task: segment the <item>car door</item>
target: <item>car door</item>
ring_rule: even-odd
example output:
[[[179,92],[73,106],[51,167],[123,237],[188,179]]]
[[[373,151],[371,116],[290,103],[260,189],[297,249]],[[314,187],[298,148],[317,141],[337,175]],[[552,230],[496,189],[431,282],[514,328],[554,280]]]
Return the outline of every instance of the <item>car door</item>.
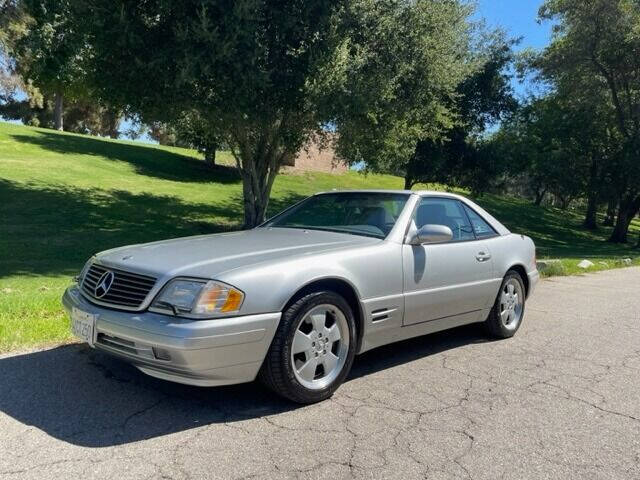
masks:
[[[423,197],[414,214],[413,221],[417,229],[426,224],[446,225],[452,229],[453,239],[447,243],[418,245],[403,244],[403,266],[405,307],[404,326],[441,319],[466,315],[472,318],[475,312],[479,317],[496,292],[489,241],[477,237],[462,202],[456,199],[440,197]]]

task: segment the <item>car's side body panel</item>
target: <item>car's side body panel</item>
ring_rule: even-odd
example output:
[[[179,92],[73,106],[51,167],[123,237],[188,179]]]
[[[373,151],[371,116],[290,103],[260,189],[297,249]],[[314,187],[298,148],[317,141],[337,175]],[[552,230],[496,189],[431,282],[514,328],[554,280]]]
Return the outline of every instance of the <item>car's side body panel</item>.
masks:
[[[401,246],[391,242],[378,241],[372,244],[329,252],[319,255],[293,256],[287,260],[267,261],[253,266],[249,269],[237,269],[219,274],[217,279],[236,286],[245,292],[246,299],[242,309],[243,314],[249,314],[268,311],[281,311],[297,291],[315,281],[330,279],[342,280],[351,285],[361,301],[402,293]]]
[[[496,293],[501,280],[495,278],[491,259],[480,261],[476,258],[479,252],[487,252],[488,248],[486,240],[428,245],[404,245],[403,250],[405,309],[404,326],[462,315],[472,318],[477,317]]]
[[[398,325],[388,325],[389,328],[381,328],[370,332],[363,338],[361,347],[358,353],[362,353],[375,348],[403,340],[433,333],[468,324],[480,322],[479,317],[486,318],[489,312],[489,308],[481,312],[455,316],[406,326]]]
[[[528,274],[537,271],[535,260],[535,247],[532,240],[524,235],[514,234],[502,236],[490,240],[490,247],[493,253],[494,268],[497,276],[503,278],[507,271],[515,266],[521,266]]]

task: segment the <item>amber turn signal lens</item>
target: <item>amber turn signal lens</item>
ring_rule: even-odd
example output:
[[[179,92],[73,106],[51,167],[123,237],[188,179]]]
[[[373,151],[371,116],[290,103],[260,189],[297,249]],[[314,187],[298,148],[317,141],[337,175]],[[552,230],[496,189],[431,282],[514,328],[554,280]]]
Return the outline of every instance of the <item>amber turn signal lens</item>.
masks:
[[[224,304],[220,310],[222,312],[230,312],[239,310],[241,304],[243,299],[243,294],[237,290],[231,288],[228,293],[227,298]]]

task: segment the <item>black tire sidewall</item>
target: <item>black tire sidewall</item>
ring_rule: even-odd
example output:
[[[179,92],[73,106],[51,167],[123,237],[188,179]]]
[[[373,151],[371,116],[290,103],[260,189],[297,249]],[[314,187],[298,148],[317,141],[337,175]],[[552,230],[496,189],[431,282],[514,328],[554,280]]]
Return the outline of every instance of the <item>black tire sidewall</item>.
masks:
[[[355,356],[356,342],[356,329],[354,316],[351,308],[344,298],[334,292],[325,291],[314,293],[304,297],[301,302],[297,302],[287,309],[283,315],[282,329],[280,333],[285,336],[280,360],[282,364],[283,380],[291,395],[284,395],[294,400],[311,403],[323,400],[331,396],[342,383],[349,373]],[[324,304],[329,304],[335,306],[345,315],[349,332],[349,347],[346,360],[341,372],[335,380],[325,388],[317,390],[308,389],[296,379],[291,360],[291,349],[294,336],[300,323],[308,312],[315,307]]]
[[[526,292],[523,280],[520,274],[513,270],[509,270],[505,276],[502,282],[490,316],[488,320],[490,332],[499,337],[504,338],[510,338],[519,330],[524,320],[526,304]],[[518,324],[516,330],[509,330],[504,326],[500,317],[500,300],[502,292],[506,284],[511,279],[515,279],[520,285],[523,296],[523,300],[521,316]]]

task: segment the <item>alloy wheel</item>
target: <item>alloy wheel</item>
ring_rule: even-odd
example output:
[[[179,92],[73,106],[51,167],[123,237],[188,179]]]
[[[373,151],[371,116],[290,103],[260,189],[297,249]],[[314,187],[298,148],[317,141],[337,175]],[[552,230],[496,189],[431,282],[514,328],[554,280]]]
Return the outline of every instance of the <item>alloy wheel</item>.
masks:
[[[309,389],[316,390],[326,388],[336,379],[344,367],[349,349],[349,331],[346,317],[340,309],[333,305],[323,304],[314,307],[304,314],[294,333],[291,348],[291,363],[294,375],[300,384]]]
[[[510,278],[503,286],[500,299],[500,319],[505,328],[509,330],[513,330],[517,329],[522,317],[524,302],[524,297],[521,284],[514,278]]]

